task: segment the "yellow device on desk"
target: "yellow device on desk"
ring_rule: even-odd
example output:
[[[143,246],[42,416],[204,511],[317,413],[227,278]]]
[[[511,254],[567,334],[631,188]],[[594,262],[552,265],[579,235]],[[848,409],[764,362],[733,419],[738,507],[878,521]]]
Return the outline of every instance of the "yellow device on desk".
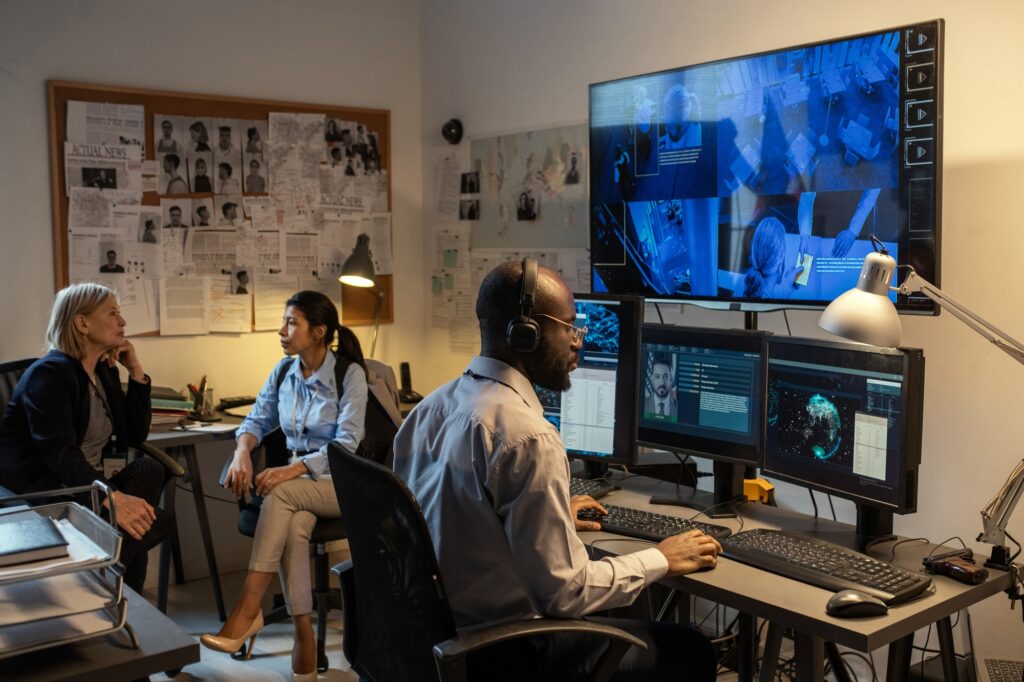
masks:
[[[758,501],[764,504],[775,505],[774,495],[775,491],[774,485],[764,479],[758,478],[744,480],[744,494],[748,501]]]

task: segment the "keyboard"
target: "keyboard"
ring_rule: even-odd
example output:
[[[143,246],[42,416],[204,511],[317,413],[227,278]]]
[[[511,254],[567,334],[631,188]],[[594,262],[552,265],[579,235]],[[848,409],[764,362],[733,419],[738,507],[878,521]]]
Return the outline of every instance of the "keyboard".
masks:
[[[584,479],[573,477],[570,480],[570,496],[588,495],[596,500],[620,488],[602,479]]]
[[[614,505],[602,505],[608,512],[607,517],[594,509],[586,509],[579,512],[578,517],[582,520],[590,520],[599,522],[603,531],[630,537],[658,542],[668,537],[695,529],[719,539],[727,537],[732,531],[724,526],[693,521],[683,518],[653,513]]]
[[[993,659],[985,659],[986,670],[988,675],[989,682],[1021,682],[1024,678],[1024,662],[1007,660]]]
[[[235,396],[231,397],[226,397],[221,399],[217,406],[217,410],[224,410],[247,405],[253,404],[257,401],[255,396]]]
[[[930,578],[872,558],[864,554],[824,541],[776,530],[756,529],[738,533],[722,541],[724,556],[770,572],[832,591],[854,589],[873,595],[890,606],[910,600],[928,589],[932,583]]]

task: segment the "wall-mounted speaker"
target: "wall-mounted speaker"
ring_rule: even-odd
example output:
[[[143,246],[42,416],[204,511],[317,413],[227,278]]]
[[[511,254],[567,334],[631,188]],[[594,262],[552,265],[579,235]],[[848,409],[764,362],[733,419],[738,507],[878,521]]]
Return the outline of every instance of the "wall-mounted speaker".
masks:
[[[454,118],[451,119],[442,126],[441,133],[445,140],[454,145],[459,143],[461,141],[463,134],[463,127],[460,120]]]

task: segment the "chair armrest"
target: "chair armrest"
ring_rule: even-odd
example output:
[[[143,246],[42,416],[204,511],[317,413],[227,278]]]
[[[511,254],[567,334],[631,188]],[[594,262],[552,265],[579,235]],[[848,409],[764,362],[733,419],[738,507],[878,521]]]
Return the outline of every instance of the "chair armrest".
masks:
[[[563,632],[606,637],[639,647],[646,650],[647,646],[644,641],[621,629],[604,624],[580,619],[562,619],[542,618],[495,624],[486,624],[458,629],[457,636],[434,645],[433,649],[435,657],[443,662],[461,658],[474,651],[498,643],[530,636]]]
[[[175,459],[162,450],[147,443],[143,443],[137,447],[139,451],[153,458],[162,464],[169,474],[175,477],[182,477],[185,472],[184,467]]]

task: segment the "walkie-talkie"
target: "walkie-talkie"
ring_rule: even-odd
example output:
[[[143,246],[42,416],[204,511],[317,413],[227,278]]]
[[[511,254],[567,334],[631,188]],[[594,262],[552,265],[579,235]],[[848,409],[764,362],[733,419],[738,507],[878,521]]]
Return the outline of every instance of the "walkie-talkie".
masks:
[[[410,403],[419,402],[424,397],[412,389],[411,378],[411,370],[408,362],[402,362],[400,366],[401,386],[399,393],[400,402]]]

